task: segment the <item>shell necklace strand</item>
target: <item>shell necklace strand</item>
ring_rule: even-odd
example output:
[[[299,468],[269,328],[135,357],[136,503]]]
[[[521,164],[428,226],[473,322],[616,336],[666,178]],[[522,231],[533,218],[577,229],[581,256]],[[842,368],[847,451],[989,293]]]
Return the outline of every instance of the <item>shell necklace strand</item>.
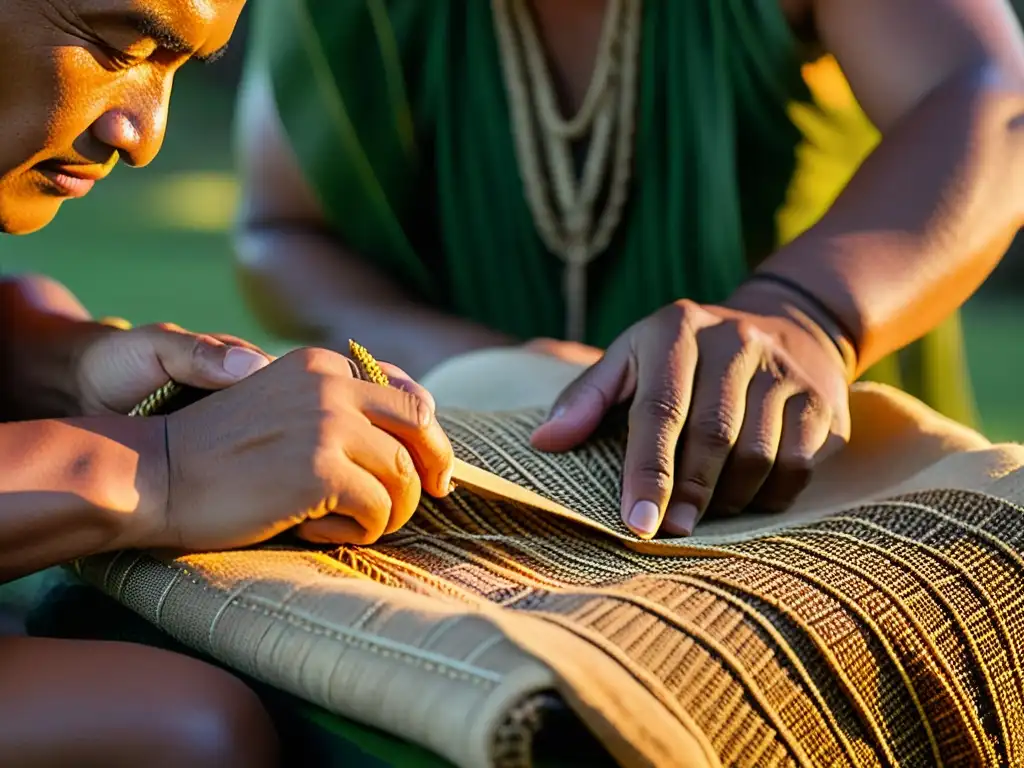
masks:
[[[493,15],[510,109],[517,160],[527,203],[544,246],[563,262],[566,309],[566,339],[582,342],[586,331],[587,267],[606,249],[621,219],[631,178],[641,12],[643,0],[608,0],[594,71],[578,114],[567,121],[560,113],[543,46],[525,0],[492,0]],[[575,172],[571,143],[589,134],[589,144],[580,176]],[[610,173],[605,206],[595,221],[595,209]]]

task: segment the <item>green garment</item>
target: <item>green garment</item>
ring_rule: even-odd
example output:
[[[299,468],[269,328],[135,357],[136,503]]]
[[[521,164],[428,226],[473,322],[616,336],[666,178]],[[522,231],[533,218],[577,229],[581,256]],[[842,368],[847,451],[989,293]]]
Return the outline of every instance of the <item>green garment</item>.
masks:
[[[565,318],[561,262],[543,248],[527,206],[519,174],[490,3],[485,0],[265,0],[257,6],[249,68],[268,68],[279,113],[300,165],[342,240],[430,304],[522,338],[563,335]],[[589,271],[587,343],[604,347],[634,321],[681,297],[712,304],[726,299],[752,268],[779,245],[778,215],[786,201],[803,135],[789,114],[791,104],[812,101],[801,75],[801,50],[777,2],[742,0],[647,0],[643,16],[635,158],[631,195],[615,239]],[[969,422],[974,413],[955,320],[910,354],[877,369],[874,377],[900,384],[900,366],[910,391],[952,417]]]

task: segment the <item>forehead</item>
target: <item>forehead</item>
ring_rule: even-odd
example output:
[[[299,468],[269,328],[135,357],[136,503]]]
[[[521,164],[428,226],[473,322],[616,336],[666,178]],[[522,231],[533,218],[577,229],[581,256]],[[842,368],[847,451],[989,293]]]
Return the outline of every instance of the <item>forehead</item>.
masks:
[[[189,48],[178,53],[208,52],[227,44],[245,0],[75,0],[76,11],[87,22],[109,26],[129,27],[153,37],[160,43],[172,49]]]

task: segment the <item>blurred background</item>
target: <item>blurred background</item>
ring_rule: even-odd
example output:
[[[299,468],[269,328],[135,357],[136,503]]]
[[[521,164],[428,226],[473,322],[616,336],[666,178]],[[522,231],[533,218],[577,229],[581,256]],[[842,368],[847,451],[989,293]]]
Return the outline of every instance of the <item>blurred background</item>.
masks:
[[[238,193],[233,170],[232,131],[235,94],[244,54],[246,26],[244,19],[227,55],[212,66],[191,65],[182,70],[176,82],[166,143],[160,156],[149,168],[139,171],[121,167],[87,199],[67,203],[55,223],[40,233],[21,238],[5,237],[0,246],[0,272],[34,271],[49,274],[71,286],[95,315],[118,315],[136,323],[171,321],[194,330],[229,333],[247,338],[273,352],[283,351],[281,341],[269,338],[246,312],[234,279],[229,235]],[[1024,361],[1017,345],[1024,334],[1024,270],[1019,243],[967,308],[965,318],[970,362],[986,433],[994,439],[1024,441]]]

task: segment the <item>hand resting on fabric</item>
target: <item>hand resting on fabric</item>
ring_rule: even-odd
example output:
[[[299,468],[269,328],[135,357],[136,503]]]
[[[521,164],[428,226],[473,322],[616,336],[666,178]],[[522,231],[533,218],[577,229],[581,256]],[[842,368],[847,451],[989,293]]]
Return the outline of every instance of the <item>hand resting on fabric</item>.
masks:
[[[632,326],[615,340],[601,360],[581,374],[556,400],[549,420],[533,434],[534,447],[548,452],[574,449],[592,435],[612,406],[631,400],[622,497],[622,518],[637,535],[650,538],[660,531],[688,536],[707,510],[732,515],[749,508],[776,512],[787,508],[809,481],[813,468],[844,445],[850,436],[848,385],[842,357],[822,331],[797,313],[779,312],[771,315],[732,306],[701,305],[685,300],[671,304]]]

